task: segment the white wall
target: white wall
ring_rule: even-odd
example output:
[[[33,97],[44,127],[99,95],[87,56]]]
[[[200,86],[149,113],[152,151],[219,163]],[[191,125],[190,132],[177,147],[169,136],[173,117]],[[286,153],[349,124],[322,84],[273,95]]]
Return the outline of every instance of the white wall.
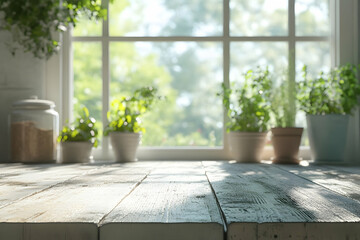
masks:
[[[358,0],[348,0],[344,1],[337,1],[338,7],[338,18],[336,29],[336,49],[337,47],[336,56],[336,60],[335,64],[338,65],[349,63],[358,64],[359,62],[358,48],[359,46],[359,20],[358,13],[359,5]],[[348,147],[346,157],[346,161],[350,163],[360,163],[360,109],[357,108],[350,120],[350,126],[348,139],[347,144]]]
[[[45,86],[46,65],[45,60],[34,59],[31,54],[25,54],[20,51],[13,57],[5,44],[5,43],[12,40],[7,32],[0,31],[0,162],[5,162],[9,161],[9,145],[8,122],[8,117],[11,110],[11,106],[14,101],[26,98],[32,95],[36,95],[40,98],[44,98]]]

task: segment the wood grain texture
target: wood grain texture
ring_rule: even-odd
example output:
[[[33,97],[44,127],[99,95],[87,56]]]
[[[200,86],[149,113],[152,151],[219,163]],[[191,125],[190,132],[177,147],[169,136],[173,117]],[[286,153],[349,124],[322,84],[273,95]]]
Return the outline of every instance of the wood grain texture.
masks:
[[[331,167],[311,165],[306,167],[302,166],[297,166],[283,165],[278,167],[285,170],[302,177],[310,180],[328,189],[337,193],[345,196],[351,198],[360,202],[360,172],[356,174],[356,171],[350,172],[351,169],[354,170],[357,168],[345,168],[345,172],[343,167]]]
[[[173,163],[165,163],[155,170],[126,198],[105,218],[100,227],[100,239],[106,240],[115,239],[130,239],[134,240],[147,239],[155,239],[159,240],[166,239],[180,240],[185,239],[204,239],[215,240],[223,238],[223,224],[217,204],[205,175],[200,162],[175,162]]]
[[[13,240],[34,240],[53,239],[57,240],[134,239],[151,239],[193,240],[208,239],[213,240],[224,239],[224,229],[227,229],[226,237],[233,240],[244,239],[360,239],[360,216],[359,187],[360,183],[359,168],[355,167],[312,165],[308,167],[260,164],[233,164],[226,162],[151,162],[125,164],[49,165],[0,164],[0,239]],[[226,218],[224,224],[221,215],[221,210]]]
[[[28,165],[16,164],[13,166],[9,166],[5,167],[0,165],[1,169],[0,178],[0,209],[5,206],[11,204],[15,201],[22,199],[42,191],[43,190],[77,176],[85,174],[91,171],[94,171],[101,166],[82,165],[78,164],[72,165],[56,165],[52,164],[36,165]]]
[[[342,171],[354,174],[360,175],[360,166],[325,166],[332,169],[333,169]]]
[[[337,228],[338,234],[341,238],[349,237],[353,239],[360,238],[360,203],[329,190],[313,182],[271,165],[259,164],[236,164],[213,162],[204,162],[206,173],[213,187],[225,217],[228,228],[227,239],[288,239],[290,235],[295,239],[305,239],[316,234],[315,226],[319,226],[325,229],[326,224],[338,222],[344,223]],[[331,237],[335,231],[324,231],[323,236]]]
[[[49,239],[61,240],[74,239],[97,239],[98,235],[98,229],[97,225],[103,217],[107,214],[126,196],[130,193],[149,172],[149,168],[135,167],[129,167],[125,164],[115,164],[96,169],[85,174],[55,185],[45,190],[0,209],[0,239],[32,239],[36,240]],[[10,226],[17,229],[21,237],[19,238],[8,238],[6,229]]]

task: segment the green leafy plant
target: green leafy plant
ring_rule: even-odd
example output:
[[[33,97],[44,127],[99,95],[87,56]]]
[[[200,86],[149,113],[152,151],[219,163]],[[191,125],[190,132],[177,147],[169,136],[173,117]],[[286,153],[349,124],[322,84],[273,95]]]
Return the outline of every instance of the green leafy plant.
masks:
[[[272,84],[272,82],[270,78],[268,69],[263,70],[258,68],[254,71],[250,70],[244,75],[245,81],[239,89],[233,90],[222,84],[223,91],[217,95],[222,97],[224,106],[227,111],[227,114],[230,120],[227,124],[227,131],[238,131],[259,132],[263,132],[267,130],[268,126],[267,126],[270,119],[270,99]],[[230,101],[235,99],[234,104]]]
[[[110,111],[108,112],[107,116],[109,123],[104,130],[104,135],[107,136],[111,132],[145,132],[144,126],[142,128],[141,116],[150,110],[155,101],[163,98],[157,95],[157,89],[153,87],[144,87],[134,91],[132,96],[123,96],[119,99],[114,99],[111,103]]]
[[[79,116],[72,125],[73,126],[64,126],[58,138],[58,142],[73,142],[86,141],[90,141],[92,142],[94,147],[98,147],[98,130],[96,126],[96,120],[93,118],[89,116],[89,112],[87,108],[83,107],[82,111],[79,114]]]
[[[0,0],[0,12],[3,17],[0,21],[0,29],[8,30],[12,36],[12,41],[8,44],[13,56],[20,45],[25,52],[31,52],[36,57],[41,59],[50,57],[59,50],[60,44],[53,35],[56,32],[62,32],[66,31],[69,25],[75,26],[81,16],[87,16],[88,18],[98,20],[106,17],[106,9],[102,8],[99,0],[66,0],[62,1],[58,0]]]
[[[289,76],[287,71],[285,77],[278,87],[273,87],[271,98],[271,112],[274,118],[276,127],[294,127],[295,123],[297,108],[297,83],[290,81]]]
[[[308,75],[307,66],[303,66],[303,79],[299,84],[299,90],[298,98],[300,105],[300,109],[304,111],[307,114],[317,115],[332,114],[351,114],[354,107],[358,105],[358,98],[360,95],[360,85],[357,78],[358,66],[347,64],[333,69],[327,74],[321,72],[319,76],[315,78],[310,78]]]

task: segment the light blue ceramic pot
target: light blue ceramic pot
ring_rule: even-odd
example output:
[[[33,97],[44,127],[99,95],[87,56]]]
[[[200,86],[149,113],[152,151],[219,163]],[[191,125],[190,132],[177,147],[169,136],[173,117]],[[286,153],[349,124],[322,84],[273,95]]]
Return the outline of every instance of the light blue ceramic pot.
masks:
[[[342,115],[330,114],[328,115],[308,115],[306,116],[310,146],[313,160],[318,163],[330,163],[328,162],[339,163],[344,162],[349,122],[349,115]]]

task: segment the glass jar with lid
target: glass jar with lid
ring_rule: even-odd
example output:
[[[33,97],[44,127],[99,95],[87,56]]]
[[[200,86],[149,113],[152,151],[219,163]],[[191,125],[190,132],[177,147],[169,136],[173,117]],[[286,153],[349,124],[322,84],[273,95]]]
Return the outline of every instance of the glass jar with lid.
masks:
[[[13,162],[34,163],[41,163],[56,162],[57,152],[57,143],[56,141],[58,133],[58,114],[54,109],[55,105],[52,101],[37,99],[37,97],[31,97],[33,98],[18,101],[13,103],[10,118],[11,157]]]

